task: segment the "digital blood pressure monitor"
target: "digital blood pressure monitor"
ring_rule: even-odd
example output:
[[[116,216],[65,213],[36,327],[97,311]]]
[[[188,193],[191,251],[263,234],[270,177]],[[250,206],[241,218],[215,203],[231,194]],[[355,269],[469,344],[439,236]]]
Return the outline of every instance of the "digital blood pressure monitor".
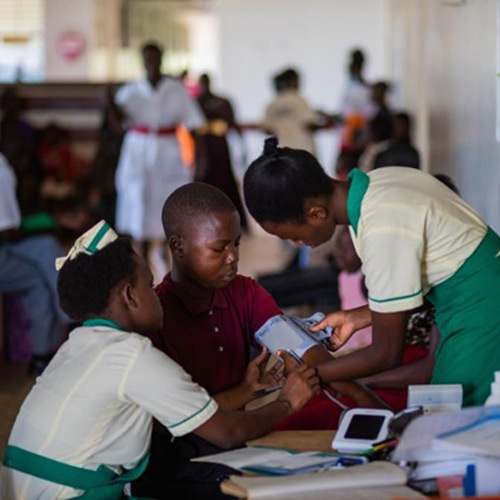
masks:
[[[374,409],[354,408],[345,412],[332,443],[332,448],[342,453],[350,453],[370,448],[373,444],[388,438],[388,426],[391,419],[394,415],[392,411],[384,409]]]

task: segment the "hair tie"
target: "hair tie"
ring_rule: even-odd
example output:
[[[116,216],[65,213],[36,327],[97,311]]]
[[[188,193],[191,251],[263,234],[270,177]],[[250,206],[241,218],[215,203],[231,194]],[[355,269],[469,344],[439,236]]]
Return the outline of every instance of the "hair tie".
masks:
[[[271,137],[266,139],[264,145],[263,154],[266,156],[276,156],[278,155],[280,151],[278,147],[278,141],[277,137]]]

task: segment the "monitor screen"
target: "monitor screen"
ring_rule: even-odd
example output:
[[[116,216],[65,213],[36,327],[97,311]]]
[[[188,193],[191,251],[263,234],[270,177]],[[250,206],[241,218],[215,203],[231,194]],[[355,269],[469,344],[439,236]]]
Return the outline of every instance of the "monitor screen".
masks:
[[[375,440],[379,433],[385,419],[385,416],[373,415],[354,415],[349,424],[349,426],[345,434],[345,438],[352,439]]]

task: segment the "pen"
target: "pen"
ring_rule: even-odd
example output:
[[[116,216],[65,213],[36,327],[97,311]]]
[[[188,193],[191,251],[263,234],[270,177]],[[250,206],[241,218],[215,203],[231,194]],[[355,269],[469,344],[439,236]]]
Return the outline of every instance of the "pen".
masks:
[[[261,397],[272,393],[276,391],[281,389],[282,387],[281,385],[277,385],[275,386],[274,386],[257,390],[252,393],[254,397]]]

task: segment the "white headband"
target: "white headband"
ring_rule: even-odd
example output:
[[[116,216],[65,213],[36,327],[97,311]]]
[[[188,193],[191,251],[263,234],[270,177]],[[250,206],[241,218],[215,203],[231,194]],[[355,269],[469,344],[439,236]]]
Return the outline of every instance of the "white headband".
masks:
[[[65,257],[57,258],[55,262],[55,266],[58,271],[63,267],[67,260],[72,260],[79,254],[84,253],[91,256],[117,239],[118,237],[117,233],[112,229],[106,221],[102,220],[77,239],[74,244]]]

